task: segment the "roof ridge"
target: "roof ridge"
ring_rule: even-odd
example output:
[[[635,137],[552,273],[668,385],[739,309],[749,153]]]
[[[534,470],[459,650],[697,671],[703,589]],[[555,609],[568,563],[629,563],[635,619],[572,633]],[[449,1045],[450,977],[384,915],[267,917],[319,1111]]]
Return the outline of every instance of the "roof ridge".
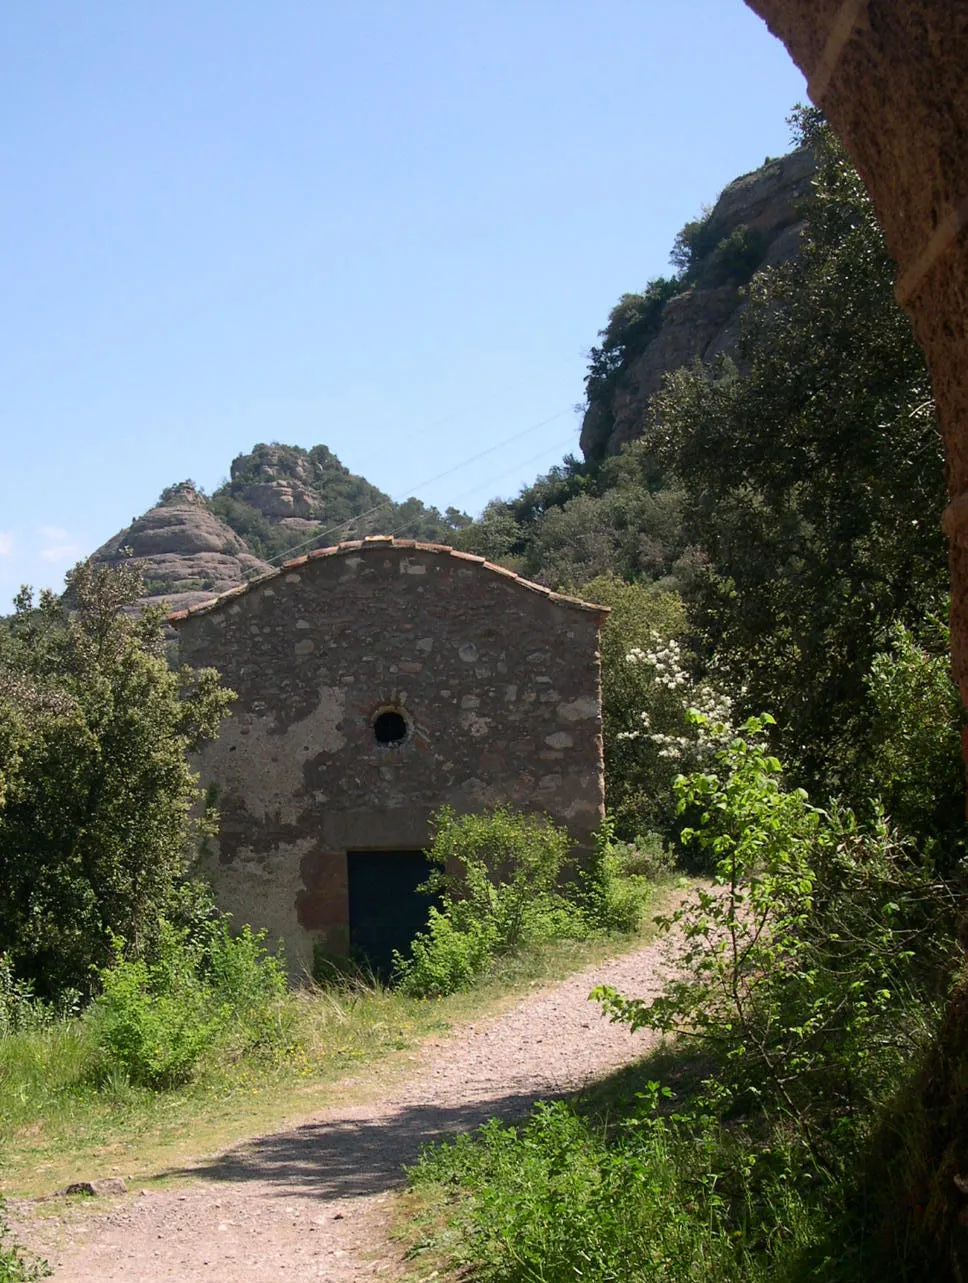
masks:
[[[455,559],[480,565],[483,569],[514,581],[527,590],[539,593],[555,603],[603,616],[610,613],[610,608],[557,592],[524,577],[479,555],[461,551],[448,545],[414,540],[401,540],[391,535],[371,535],[359,540],[347,541],[317,549],[284,562],[278,567],[197,605],[170,613],[167,620],[172,624],[177,624],[192,616],[209,613],[217,609],[225,602],[247,593],[251,588],[275,579],[295,568],[320,559],[378,548],[412,549],[416,551],[447,555]]]

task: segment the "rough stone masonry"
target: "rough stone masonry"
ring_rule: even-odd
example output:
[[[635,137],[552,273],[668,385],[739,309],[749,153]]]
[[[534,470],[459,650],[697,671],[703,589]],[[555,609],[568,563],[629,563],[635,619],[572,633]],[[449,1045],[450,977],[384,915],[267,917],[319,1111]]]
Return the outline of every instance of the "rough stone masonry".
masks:
[[[586,846],[604,813],[599,631],[606,609],[551,592],[483,559],[435,545],[377,537],[316,551],[211,602],[171,615],[185,663],[216,666],[239,698],[217,741],[207,746],[200,759],[202,781],[217,787],[221,830],[205,860],[222,908],[284,940],[289,964],[296,975],[311,968],[314,942],[333,953],[346,953],[350,943],[349,852],[416,852],[427,845],[431,812],[445,804],[462,813],[501,803],[546,813]]]

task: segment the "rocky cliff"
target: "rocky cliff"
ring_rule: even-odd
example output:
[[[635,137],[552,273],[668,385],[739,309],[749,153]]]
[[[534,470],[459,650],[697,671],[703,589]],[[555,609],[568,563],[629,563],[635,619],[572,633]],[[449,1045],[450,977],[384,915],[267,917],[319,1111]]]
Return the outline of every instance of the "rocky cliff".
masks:
[[[675,280],[655,283],[642,296],[626,296],[613,312],[608,328],[601,332],[603,347],[592,351],[602,371],[588,380],[588,399],[580,439],[582,451],[589,462],[617,453],[623,444],[642,435],[647,404],[666,374],[697,359],[707,360],[722,352],[734,356],[745,306],[743,289],[756,271],[790,258],[797,252],[801,224],[797,207],[808,193],[815,162],[809,149],[799,149],[729,183],[709,213],[687,226],[677,242],[674,259],[681,272]],[[643,326],[636,300],[655,305],[655,324]],[[634,333],[624,318],[635,316]]]
[[[115,564],[133,557],[142,563],[148,602],[166,601],[175,609],[181,609],[211,598],[270,568],[266,562],[252,554],[238,535],[209,511],[204,497],[189,483],[181,483],[165,491],[160,502],[109,540],[92,555],[92,560],[104,564]]]
[[[445,516],[413,498],[397,504],[363,477],[350,472],[324,444],[305,448],[277,443],[261,444],[232,460],[230,478],[208,497],[189,480],[166,488],[157,504],[109,540],[91,556],[96,563],[115,564],[131,556],[142,563],[149,602],[165,600],[175,610],[200,603],[266,571],[298,549],[335,543],[373,533],[394,533],[441,543],[469,518],[451,509]]]
[[[260,537],[265,548],[253,550],[271,554],[326,528],[333,537],[332,542],[370,532],[372,527],[386,522],[392,502],[387,495],[358,474],[352,474],[324,444],[308,449],[276,443],[260,445],[232,460],[230,478],[213,493],[209,506],[249,542]],[[256,513],[269,528],[258,532],[252,527]]]

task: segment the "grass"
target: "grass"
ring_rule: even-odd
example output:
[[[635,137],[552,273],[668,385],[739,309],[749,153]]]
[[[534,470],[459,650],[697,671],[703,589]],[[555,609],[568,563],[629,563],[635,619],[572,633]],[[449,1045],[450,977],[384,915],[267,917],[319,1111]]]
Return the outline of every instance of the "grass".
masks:
[[[88,1026],[76,1019],[0,1040],[0,1192],[29,1196],[45,1195],[75,1180],[119,1173],[132,1183],[146,1185],[156,1173],[249,1136],[280,1129],[330,1104],[370,1099],[413,1068],[422,1039],[508,1007],[525,992],[643,943],[653,931],[650,921],[638,935],[588,941],[557,941],[520,957],[502,959],[492,973],[472,990],[440,999],[413,999],[375,984],[303,990],[285,998],[289,1049],[284,1055],[209,1056],[192,1082],[163,1093],[133,1086],[123,1077],[103,1074]],[[657,892],[657,908],[672,888],[668,884]]]
[[[832,1176],[811,1196],[798,1189],[789,1172],[753,1171],[745,1130],[707,1117],[676,1117],[709,1073],[710,1064],[667,1045],[567,1100],[540,1106],[514,1127],[493,1121],[471,1135],[426,1148],[396,1206],[394,1236],[406,1251],[408,1283],[469,1276],[489,1283],[561,1283],[576,1278],[643,1283],[812,1283],[860,1277],[827,1268],[841,1248],[832,1242],[831,1196],[844,1195],[844,1187]],[[659,1082],[672,1089],[672,1098],[658,1096]]]
[[[396,1198],[393,1237],[400,1243],[408,1261],[407,1283],[461,1276],[456,1261],[468,1262],[464,1255],[467,1218],[475,1197],[478,1173],[469,1172],[461,1161],[444,1159],[434,1167],[435,1156],[444,1152],[435,1145],[424,1151],[429,1163],[421,1170],[414,1171],[408,1187]],[[711,1068],[710,1062],[688,1054],[668,1043],[650,1051],[644,1058],[622,1067],[566,1098],[570,1112],[588,1128],[590,1138],[604,1146],[619,1142],[629,1121],[639,1112],[638,1096],[649,1082],[662,1083],[673,1095],[657,1099],[656,1113],[666,1118],[700,1089]],[[571,1162],[583,1147],[571,1137]],[[672,1156],[666,1153],[659,1165],[672,1170]],[[518,1148],[513,1155],[514,1165],[521,1163],[524,1151]],[[490,1172],[489,1177],[497,1190],[500,1178]],[[479,1145],[482,1132],[478,1131],[470,1137]],[[527,1119],[514,1128],[519,1134]],[[667,1209],[669,1193],[665,1192]]]

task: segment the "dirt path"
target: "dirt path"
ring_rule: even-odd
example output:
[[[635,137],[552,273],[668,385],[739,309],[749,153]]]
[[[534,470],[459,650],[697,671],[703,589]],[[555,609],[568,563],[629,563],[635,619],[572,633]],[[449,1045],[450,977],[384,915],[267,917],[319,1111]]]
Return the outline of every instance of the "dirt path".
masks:
[[[504,1014],[456,1029],[453,1035],[424,1043],[409,1081],[393,1087],[382,1102],[320,1112],[292,1130],[255,1138],[180,1171],[190,1182],[86,1205],[65,1205],[52,1217],[47,1203],[41,1216],[28,1204],[10,1205],[16,1237],[49,1258],[57,1279],[77,1283],[194,1283],[302,1283],[309,1280],[342,1283],[395,1278],[400,1272],[400,1250],[388,1240],[389,1202],[401,1182],[401,1165],[413,1161],[421,1145],[439,1135],[472,1129],[490,1117],[520,1117],[536,1099],[568,1093],[644,1053],[652,1035],[609,1024],[586,998],[594,984],[609,983],[624,993],[645,997],[656,993],[673,966],[668,940],[663,940],[585,970],[526,999]]]

